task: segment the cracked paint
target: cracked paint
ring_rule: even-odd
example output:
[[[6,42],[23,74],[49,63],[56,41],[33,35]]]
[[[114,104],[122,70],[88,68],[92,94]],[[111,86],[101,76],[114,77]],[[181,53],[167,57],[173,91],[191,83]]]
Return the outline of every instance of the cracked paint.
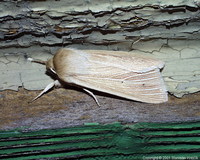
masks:
[[[175,46],[170,46],[171,42],[169,39],[168,46],[164,45],[166,41],[161,41],[164,43],[160,43],[160,49],[157,43],[154,39],[151,44],[151,48],[156,49],[149,52],[147,51],[149,47],[150,41],[146,46],[142,43],[143,48],[139,47],[141,46],[140,42],[136,43],[131,47],[140,48],[140,50],[133,50],[132,53],[151,57],[159,59],[165,61],[165,67],[162,72],[165,81],[168,89],[170,93],[176,95],[174,96],[180,97],[185,94],[192,93],[196,92],[200,90],[200,69],[200,49],[194,48],[190,45],[185,42],[180,41],[180,43],[176,42],[177,47]],[[45,67],[41,65],[28,62],[22,54],[17,56],[11,55],[0,56],[1,74],[2,82],[0,88],[2,90],[8,89],[17,90],[19,86],[22,86],[26,89],[31,90],[40,90],[42,89],[53,80],[45,74]],[[33,58],[45,60],[49,59],[52,55],[49,53],[40,52],[42,53],[35,52],[37,53],[31,55]],[[87,50],[87,47],[83,48]],[[111,47],[110,49],[115,49]]]
[[[49,83],[50,82],[50,78],[46,75],[45,74],[45,69],[43,66],[35,65],[37,64],[32,64],[25,59],[24,56],[25,55],[5,55],[0,57],[0,67],[1,77],[2,83],[0,83],[0,89],[2,90],[9,89],[14,90],[18,90],[18,87],[22,87],[22,86],[26,89],[32,90],[36,90],[43,89],[45,85],[45,83]]]
[[[161,71],[168,89],[171,94],[180,97],[186,94],[200,91],[200,51],[199,47],[200,41],[199,37],[200,29],[200,11],[199,4],[195,1],[190,0],[188,1],[179,0],[175,1],[159,1],[155,0],[135,1],[106,1],[104,0],[100,2],[94,1],[51,1],[52,6],[46,5],[47,1],[9,1],[3,1],[0,5],[1,10],[0,13],[0,51],[0,75],[1,81],[0,86],[0,90],[7,90],[5,89],[18,90],[18,86],[30,90],[41,90],[48,84],[53,81],[50,77],[45,74],[45,67],[38,64],[33,64],[26,61],[26,57],[30,57],[38,59],[47,60],[54,54],[56,50],[62,47],[68,47],[80,49],[91,49],[118,50],[131,51],[135,54],[157,58],[165,62],[165,68]]]
[[[164,45],[160,44],[160,48],[159,50],[157,45],[157,49],[158,50],[156,50],[149,52],[149,54],[156,58],[163,60],[165,62],[165,66],[162,72],[165,82],[170,93],[178,97],[182,97],[183,95],[200,91],[200,82],[199,84],[200,76],[199,72],[200,70],[200,49],[195,46],[191,47],[191,41],[178,40],[176,41],[172,40],[168,40],[168,45]],[[140,54],[143,54],[142,51],[146,52],[147,55],[147,51],[149,47],[148,46],[150,45],[147,45],[148,48],[144,47],[140,49]],[[152,48],[156,48],[156,47],[153,47],[153,44],[151,44]],[[152,43],[156,43],[156,41],[152,41]],[[200,41],[198,41],[199,43],[200,45]]]

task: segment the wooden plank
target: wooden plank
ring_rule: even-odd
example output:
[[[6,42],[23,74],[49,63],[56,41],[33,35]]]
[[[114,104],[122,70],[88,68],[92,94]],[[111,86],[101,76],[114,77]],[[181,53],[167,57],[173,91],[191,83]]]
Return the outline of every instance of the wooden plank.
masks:
[[[200,94],[198,93],[186,96],[180,99],[170,96],[169,102],[162,104],[149,104],[126,100],[106,94],[94,92],[102,106],[98,107],[93,98],[80,90],[72,90],[77,88],[67,89],[56,89],[48,93],[33,103],[29,103],[40,91],[29,91],[21,89],[17,92],[8,90],[0,92],[0,106],[1,110],[0,115],[0,130],[20,128],[30,130],[53,128],[61,128],[71,126],[82,125],[86,123],[102,123],[121,122],[125,123],[144,122],[176,122],[194,120],[200,120]],[[187,127],[190,127],[189,123]]]
[[[124,125],[117,123],[102,125],[95,124],[78,127],[74,127],[50,130],[26,131],[21,130],[1,131],[0,134],[0,158],[7,159],[83,159],[87,160],[94,159],[140,159],[161,158],[176,159],[174,158],[196,159],[200,158],[200,143],[196,134],[192,133],[188,134],[188,130],[195,131],[200,135],[200,121],[196,122],[190,122],[190,129],[188,126],[188,122],[182,123],[148,123],[150,127],[143,124],[145,123],[137,123],[133,125]],[[145,134],[154,127],[153,134]],[[168,132],[174,132],[170,136],[165,134]],[[169,126],[167,131],[163,126]],[[183,128],[185,124],[187,128]],[[159,138],[155,135],[160,135]],[[174,126],[171,129],[170,126]]]

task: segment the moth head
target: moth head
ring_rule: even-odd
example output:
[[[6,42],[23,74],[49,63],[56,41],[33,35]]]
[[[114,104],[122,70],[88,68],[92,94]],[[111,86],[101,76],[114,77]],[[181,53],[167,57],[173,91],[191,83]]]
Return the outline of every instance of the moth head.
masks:
[[[56,74],[55,69],[53,62],[53,58],[49,59],[46,63],[46,67],[47,71],[50,71]]]
[[[53,58],[49,59],[46,63],[46,67],[47,69],[54,68],[53,62]]]

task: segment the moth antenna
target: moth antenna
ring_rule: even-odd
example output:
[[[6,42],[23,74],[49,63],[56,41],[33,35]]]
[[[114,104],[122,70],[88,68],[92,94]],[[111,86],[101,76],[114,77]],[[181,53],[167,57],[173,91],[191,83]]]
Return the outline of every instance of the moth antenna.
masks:
[[[38,60],[31,58],[26,59],[31,62],[33,62],[41,64],[46,65],[46,61]]]
[[[93,97],[98,106],[100,106],[100,105],[96,97],[92,92],[87,89],[83,88],[83,90],[87,92],[87,93]]]
[[[39,98],[40,97],[45,93],[50,90],[50,89],[56,85],[57,85],[56,82],[57,80],[47,85],[43,91],[30,102],[32,102]]]

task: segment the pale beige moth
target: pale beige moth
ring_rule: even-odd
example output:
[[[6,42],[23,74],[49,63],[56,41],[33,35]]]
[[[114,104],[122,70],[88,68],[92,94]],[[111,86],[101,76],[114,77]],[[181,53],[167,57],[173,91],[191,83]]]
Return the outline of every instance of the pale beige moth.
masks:
[[[52,58],[47,61],[39,61],[29,58],[30,61],[41,63],[46,65],[47,70],[51,71],[58,78],[54,82],[48,85],[34,100],[36,99],[51,88],[55,86],[60,86],[64,83],[71,85],[75,85],[82,88],[92,96],[98,104],[98,102],[96,98],[90,89],[99,91],[107,93],[135,101],[139,101],[149,103],[162,103],[167,101],[168,99],[167,91],[160,70],[164,67],[164,63],[162,61],[150,58],[146,58],[134,55],[128,52],[120,51],[94,50],[79,50],[68,48],[64,48],[59,50]]]

